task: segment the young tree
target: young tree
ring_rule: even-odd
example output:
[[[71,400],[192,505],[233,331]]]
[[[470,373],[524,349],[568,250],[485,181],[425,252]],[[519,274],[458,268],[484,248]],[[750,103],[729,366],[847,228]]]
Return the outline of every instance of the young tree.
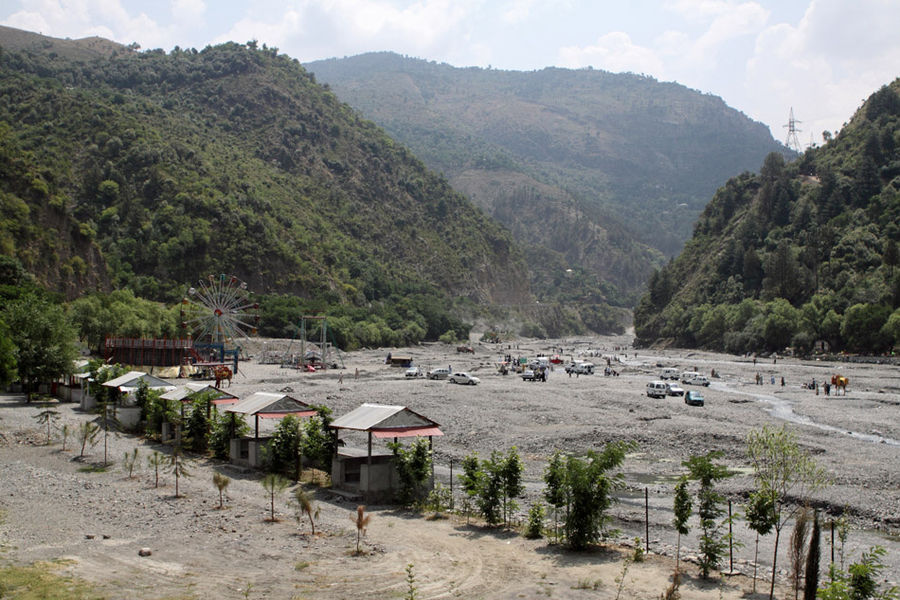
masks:
[[[467,498],[466,507],[466,511],[467,525],[469,521],[469,512],[468,508],[471,501],[477,497],[481,486],[481,480],[483,474],[480,468],[480,462],[477,455],[477,451],[465,457],[462,462],[462,473],[459,477],[460,482]]]
[[[33,417],[41,427],[46,426],[46,445],[50,445],[51,441],[51,428],[60,417],[59,412],[53,409],[47,408],[33,416]]]
[[[67,449],[67,442],[69,437],[72,433],[71,427],[68,423],[64,423],[60,428],[60,432],[62,439],[62,450],[64,453]]]
[[[166,457],[158,451],[155,451],[147,457],[147,464],[154,469],[154,474],[155,480],[154,487],[158,489],[159,483],[159,471],[160,467],[165,465]]]
[[[676,485],[673,506],[674,517],[673,524],[677,532],[676,561],[676,574],[679,570],[680,552],[680,539],[682,535],[686,535],[689,531],[688,521],[692,512],[692,502],[688,488],[688,478],[683,476]]]
[[[760,535],[767,535],[773,529],[775,518],[775,504],[774,499],[771,493],[760,491],[756,491],[751,494],[746,511],[746,516],[749,528],[755,532],[755,547],[753,581],[753,593],[756,594],[756,583],[758,558],[759,540]]]
[[[300,420],[295,416],[289,415],[280,420],[267,447],[267,469],[272,473],[296,475],[299,457],[301,435],[300,430]]]
[[[127,450],[124,454],[123,463],[123,470],[127,471],[129,479],[133,478],[134,469],[138,461],[139,450],[136,446],[130,454]]]
[[[88,446],[92,447],[97,443],[96,439],[99,432],[99,428],[94,422],[86,421],[80,424],[77,431],[77,438],[81,445],[81,449],[79,457],[83,459],[87,445]]]
[[[294,491],[294,498],[297,504],[298,511],[297,516],[298,523],[300,522],[302,515],[306,515],[309,520],[311,528],[311,534],[315,536],[315,518],[318,518],[319,512],[319,508],[313,505],[312,500],[309,495],[302,487],[298,486]]]
[[[419,438],[406,449],[400,442],[388,444],[394,455],[399,478],[400,487],[398,499],[403,505],[411,505],[422,499],[423,495],[424,485],[431,473],[432,463],[432,453],[427,439]]]
[[[553,507],[554,519],[554,531],[557,544],[559,542],[558,512],[566,503],[566,474],[564,458],[560,452],[556,451],[552,456],[544,473],[544,481],[546,486],[544,492],[544,497],[548,504]]]
[[[817,600],[900,600],[900,587],[895,586],[879,590],[878,581],[881,577],[881,572],[884,568],[883,559],[885,552],[884,547],[876,546],[863,553],[860,561],[850,565],[847,573],[832,564],[831,569],[831,581],[817,591]]]
[[[805,503],[813,493],[827,484],[826,472],[799,446],[794,433],[783,425],[778,430],[765,425],[761,430],[752,430],[748,436],[748,451],[754,470],[754,476],[760,491],[771,495],[774,505],[774,520],[775,538],[769,598],[774,598],[774,587],[777,570],[778,547],[782,528],[795,515],[800,505],[790,505],[789,500],[795,499]]]
[[[357,531],[356,550],[356,555],[360,554],[360,539],[362,535],[365,535],[367,527],[371,519],[371,515],[365,515],[365,505],[359,505],[357,508],[356,515],[351,515],[350,518],[356,527]]]
[[[175,476],[175,498],[180,498],[179,487],[180,478],[184,477],[186,478],[191,476],[186,463],[188,462],[183,457],[183,450],[178,444],[172,448],[172,453],[169,457],[168,462],[170,471]]]
[[[206,451],[208,446],[209,420],[207,417],[207,400],[204,398],[198,398],[193,401],[190,406],[190,411],[186,424],[187,434],[189,438],[191,450],[198,453],[202,453]]]
[[[699,482],[699,488],[697,493],[698,505],[697,511],[700,521],[702,532],[700,539],[700,563],[701,576],[705,579],[709,578],[710,571],[717,568],[726,548],[726,543],[719,534],[720,523],[716,520],[724,514],[724,510],[721,505],[724,500],[723,496],[715,490],[715,483],[731,475],[726,466],[713,462],[722,456],[721,452],[713,451],[701,456],[694,455],[682,464],[689,469],[689,478]]]
[[[520,457],[514,445],[501,460],[499,467],[499,472],[502,484],[503,497],[504,519],[506,526],[510,526],[512,515],[518,508],[518,504],[515,499],[521,496],[525,490],[522,478],[524,467]]]
[[[285,491],[291,484],[290,480],[277,473],[269,473],[261,480],[261,484],[269,496],[270,502],[270,522],[276,522],[274,507],[275,497]]]
[[[627,442],[615,442],[606,445],[600,453],[590,450],[584,460],[571,456],[566,459],[566,485],[569,502],[569,511],[566,517],[566,532],[569,543],[573,549],[580,550],[599,540],[605,526],[609,519],[608,511],[615,500],[611,493],[622,486],[624,477],[621,472],[611,475],[610,471],[621,466],[627,451],[634,448],[634,444]]]
[[[530,539],[538,539],[542,537],[545,511],[543,504],[539,501],[532,505],[529,511],[528,521],[525,536]]]
[[[224,509],[224,494],[226,489],[232,480],[225,475],[217,471],[214,471],[213,476],[213,482],[219,493],[219,510]]]

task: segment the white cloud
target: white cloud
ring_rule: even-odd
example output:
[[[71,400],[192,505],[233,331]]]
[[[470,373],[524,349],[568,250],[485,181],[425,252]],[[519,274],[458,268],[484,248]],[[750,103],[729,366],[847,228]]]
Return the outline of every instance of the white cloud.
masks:
[[[776,24],[763,31],[757,38],[754,54],[748,62],[745,91],[748,96],[746,104],[754,107],[752,116],[769,123],[786,123],[789,108],[793,106],[796,117],[802,121],[801,141],[807,143],[811,131],[816,142],[821,143],[821,131],[835,131],[847,122],[866,97],[881,86],[890,82],[900,74],[900,39],[892,29],[900,20],[900,3],[881,0],[859,0],[851,12],[839,0],[812,0],[804,16],[797,25]],[[775,137],[783,137],[783,132],[773,129]]]
[[[177,22],[185,24],[196,24],[197,20],[202,18],[206,11],[206,5],[204,0],[172,0],[171,4],[171,8],[173,16]]]
[[[614,72],[629,72],[642,73],[657,76],[664,71],[663,63],[652,50],[633,43],[629,35],[623,32],[612,32],[600,37],[595,44],[584,47],[569,46],[560,48],[558,54],[561,66],[576,68],[590,66]]]
[[[250,16],[235,23],[230,30],[218,37],[216,41],[245,41],[253,39],[275,45],[303,61],[339,55],[387,49],[422,56],[440,54],[443,48],[464,43],[466,31],[460,25],[473,14],[482,0],[423,0],[399,6],[392,0],[307,0],[269,21]]]

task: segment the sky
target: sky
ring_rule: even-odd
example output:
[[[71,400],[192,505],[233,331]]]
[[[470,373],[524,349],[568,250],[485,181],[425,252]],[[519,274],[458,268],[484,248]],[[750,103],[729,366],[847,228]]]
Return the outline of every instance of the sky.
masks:
[[[384,50],[452,65],[528,71],[551,66],[640,73],[721,97],[728,105],[769,126],[774,138],[786,141],[789,115],[793,108],[800,145],[822,144],[822,131],[837,132],[869,95],[900,75],[900,0],[286,0],[0,0],[0,24],[58,37],[75,39],[96,35],[126,44],[136,42],[143,49],[198,48],[227,41],[264,43],[302,62]]]

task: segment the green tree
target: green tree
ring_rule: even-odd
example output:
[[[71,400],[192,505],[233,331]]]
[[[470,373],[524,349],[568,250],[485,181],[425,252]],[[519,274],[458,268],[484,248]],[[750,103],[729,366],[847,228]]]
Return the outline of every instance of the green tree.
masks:
[[[749,456],[753,466],[755,479],[760,493],[769,495],[774,505],[774,522],[775,536],[772,572],[769,595],[771,600],[774,596],[774,583],[777,571],[778,546],[781,532],[784,526],[799,510],[800,504],[790,504],[793,500],[804,504],[814,492],[822,488],[827,482],[826,474],[805,451],[801,449],[794,433],[783,426],[777,430],[768,426],[750,432],[747,439]]]
[[[525,536],[530,539],[538,539],[542,537],[543,531],[543,524],[545,512],[543,504],[539,501],[533,504],[529,512]]]
[[[192,476],[188,468],[188,461],[184,458],[182,448],[178,445],[173,447],[172,452],[168,459],[168,468],[175,478],[175,498],[180,498],[179,482],[182,477],[188,478]]]
[[[753,593],[755,593],[756,587],[757,566],[758,562],[759,539],[760,535],[768,535],[771,531],[774,525],[776,515],[774,498],[771,493],[758,490],[751,494],[746,510],[746,517],[749,528],[755,532],[755,545],[753,581]]]
[[[849,350],[857,352],[870,353],[877,353],[887,349],[890,342],[882,331],[892,312],[890,307],[872,304],[855,304],[845,311],[843,321],[841,325],[841,335],[845,341]]]
[[[710,571],[717,568],[726,548],[727,544],[719,533],[720,524],[717,520],[725,513],[722,505],[724,498],[715,488],[715,483],[732,475],[726,467],[713,461],[722,456],[722,452],[712,451],[702,456],[694,455],[682,463],[689,471],[689,478],[700,482],[697,494],[698,506],[697,510],[702,531],[700,539],[700,557],[699,561],[701,576],[705,579],[709,578]]]
[[[621,472],[610,474],[613,469],[619,468],[624,461],[627,451],[634,447],[634,443],[624,442],[615,442],[606,445],[601,452],[589,451],[584,459],[572,456],[566,458],[566,484],[569,509],[566,518],[566,535],[572,549],[580,550],[599,540],[609,519],[608,511],[615,500],[611,492],[623,486],[623,476]]]
[[[0,314],[0,387],[4,387],[11,382],[17,377],[16,360],[16,347],[11,335],[8,327]]]
[[[692,502],[688,488],[688,481],[687,477],[681,477],[675,488],[673,507],[674,518],[673,523],[677,533],[676,560],[676,574],[679,570],[680,550],[680,540],[682,535],[686,535],[689,531],[688,521],[692,513]]]
[[[22,381],[29,396],[37,382],[49,382],[73,371],[73,362],[78,354],[75,346],[76,336],[75,330],[68,321],[62,307],[37,296],[28,296],[9,303],[3,312],[2,317],[8,327],[10,339],[16,348],[15,356],[18,374]]]
[[[228,458],[230,449],[230,440],[233,438],[240,438],[250,434],[250,428],[242,416],[231,413],[215,414],[212,419],[208,441],[209,447],[212,453],[215,458],[224,460]]]
[[[558,515],[559,509],[566,505],[566,486],[565,479],[566,473],[564,456],[557,450],[552,456],[544,473],[545,490],[544,491],[544,498],[553,509],[554,517],[554,531],[557,543],[559,543],[559,538]]]
[[[329,470],[332,458],[334,456],[336,439],[329,426],[333,419],[331,409],[323,405],[312,405],[317,414],[305,420],[302,425],[302,435],[300,439],[300,452],[303,458],[324,469]]]
[[[884,568],[883,559],[886,553],[883,547],[876,546],[863,553],[860,561],[851,564],[846,573],[839,569],[835,565],[831,564],[831,581],[818,590],[817,599],[822,600],[900,600],[900,587],[895,586],[885,589],[879,589],[878,581]]]
[[[207,417],[207,401],[203,398],[198,398],[191,402],[189,414],[186,425],[186,431],[189,441],[191,450],[200,453],[207,451],[208,443],[209,421]]]
[[[893,278],[893,270],[900,262],[900,251],[898,251],[898,246],[895,240],[888,240],[885,245],[884,253],[882,258],[884,265],[888,267],[888,277]]]
[[[269,473],[262,478],[261,484],[269,496],[270,504],[270,516],[269,521],[274,522],[276,521],[274,506],[275,498],[282,493],[291,485],[290,481],[281,475],[276,473]]]
[[[513,446],[501,460],[500,467],[500,474],[502,481],[504,520],[506,525],[509,526],[511,521],[512,515],[518,508],[518,504],[515,499],[521,496],[525,490],[522,478],[524,466],[515,446]]]
[[[157,451],[153,451],[153,453],[147,457],[147,462],[149,467],[153,468],[154,472],[154,487],[158,489],[159,483],[159,468],[165,466],[166,458],[163,454]]]
[[[94,422],[86,421],[79,425],[76,436],[81,448],[79,457],[83,459],[87,445],[88,446],[92,447],[97,443],[96,440],[99,433],[100,429]]]
[[[406,507],[422,500],[426,493],[426,483],[431,475],[432,465],[432,453],[429,441],[423,438],[418,438],[407,448],[399,442],[387,444],[394,455],[394,461],[398,474],[400,486],[398,494],[398,501]]]
[[[289,474],[296,478],[300,456],[300,444],[301,438],[300,421],[296,416],[288,415],[280,420],[268,444],[266,454],[267,469],[272,473]]]

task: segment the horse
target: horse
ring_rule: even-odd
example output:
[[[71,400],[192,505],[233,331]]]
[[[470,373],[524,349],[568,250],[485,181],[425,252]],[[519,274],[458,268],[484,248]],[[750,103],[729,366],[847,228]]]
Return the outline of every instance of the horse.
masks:
[[[831,383],[834,387],[836,391],[836,395],[846,395],[846,389],[849,383],[849,378],[839,375],[834,374],[831,379]],[[838,394],[838,390],[840,390],[841,394]]]
[[[223,380],[227,380],[229,388],[230,387],[233,375],[232,371],[228,366],[224,365],[219,365],[214,368],[215,383],[215,387],[218,388]]]

